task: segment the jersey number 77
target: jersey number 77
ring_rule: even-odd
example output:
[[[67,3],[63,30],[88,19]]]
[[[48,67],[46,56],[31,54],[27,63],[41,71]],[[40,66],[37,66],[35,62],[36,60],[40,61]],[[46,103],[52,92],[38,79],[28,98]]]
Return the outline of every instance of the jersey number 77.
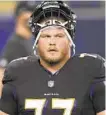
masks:
[[[63,115],[71,115],[75,100],[74,98],[63,99],[59,98],[52,98],[52,107],[50,108],[55,109],[64,109],[64,111]],[[46,103],[46,98],[42,99],[26,99],[25,102],[25,109],[35,109],[35,115],[42,115],[42,112],[44,107]]]

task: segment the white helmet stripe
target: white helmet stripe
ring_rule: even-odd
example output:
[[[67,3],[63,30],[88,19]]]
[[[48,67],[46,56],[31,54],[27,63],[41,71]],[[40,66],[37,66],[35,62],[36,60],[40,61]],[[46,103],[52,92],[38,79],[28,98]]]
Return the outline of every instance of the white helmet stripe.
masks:
[[[36,38],[35,42],[33,46],[33,48],[34,50],[36,46],[39,38],[40,38],[41,31],[40,30]]]

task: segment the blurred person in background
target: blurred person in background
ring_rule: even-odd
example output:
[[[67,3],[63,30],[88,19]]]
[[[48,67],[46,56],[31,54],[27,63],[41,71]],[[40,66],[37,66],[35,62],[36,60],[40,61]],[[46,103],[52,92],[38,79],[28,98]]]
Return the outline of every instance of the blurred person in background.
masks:
[[[32,47],[33,43],[32,34],[28,26],[28,20],[32,13],[32,12],[34,9],[37,3],[34,1],[19,1],[21,2],[17,2],[14,14],[15,16],[15,26],[14,31],[8,40],[2,52],[2,55],[0,57],[0,96],[1,94],[2,83],[1,83],[3,75],[5,68],[8,64],[11,61],[17,58],[18,58],[26,56],[33,54]]]

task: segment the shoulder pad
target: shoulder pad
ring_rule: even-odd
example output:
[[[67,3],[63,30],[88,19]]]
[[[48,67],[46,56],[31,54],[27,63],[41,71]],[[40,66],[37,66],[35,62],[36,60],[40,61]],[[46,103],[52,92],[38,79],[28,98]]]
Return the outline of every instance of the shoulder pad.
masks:
[[[29,64],[30,66],[33,62],[37,61],[36,57],[30,56],[26,57],[24,57],[16,59],[10,62],[6,68],[4,74],[3,83],[9,82],[12,81],[13,81],[18,78],[16,77],[20,74],[22,73],[20,72],[24,72],[25,68],[24,70],[24,67],[28,67]]]
[[[106,63],[104,58],[97,54],[93,54],[83,53],[79,55],[79,59],[83,59],[84,60],[84,64],[85,63],[89,66],[89,70],[92,72],[92,76],[96,79],[99,80],[104,79],[105,75],[105,67]]]
[[[36,61],[37,58],[34,56],[29,56],[25,57],[22,57],[14,60],[10,62],[10,65],[19,65],[25,63],[30,63],[34,61]]]
[[[95,59],[99,61],[105,62],[105,59],[98,54],[94,54],[86,53],[81,53],[81,54],[77,56],[80,58],[84,58],[91,59]]]

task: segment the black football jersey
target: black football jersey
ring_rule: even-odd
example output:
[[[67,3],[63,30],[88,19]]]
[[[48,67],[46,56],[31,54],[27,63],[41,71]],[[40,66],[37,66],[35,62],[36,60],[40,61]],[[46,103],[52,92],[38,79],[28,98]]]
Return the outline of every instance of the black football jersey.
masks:
[[[104,78],[105,72],[104,65],[104,61],[101,57],[97,55],[85,54],[81,54],[73,57],[68,60],[68,61],[60,70],[53,74],[48,71],[40,65],[39,60],[40,59],[35,59],[35,57],[27,57],[16,60],[11,62],[8,66],[5,72],[3,81],[4,85],[1,101],[0,99],[0,110],[1,110],[11,115],[96,115],[96,113],[104,110],[105,108],[105,97]]]

